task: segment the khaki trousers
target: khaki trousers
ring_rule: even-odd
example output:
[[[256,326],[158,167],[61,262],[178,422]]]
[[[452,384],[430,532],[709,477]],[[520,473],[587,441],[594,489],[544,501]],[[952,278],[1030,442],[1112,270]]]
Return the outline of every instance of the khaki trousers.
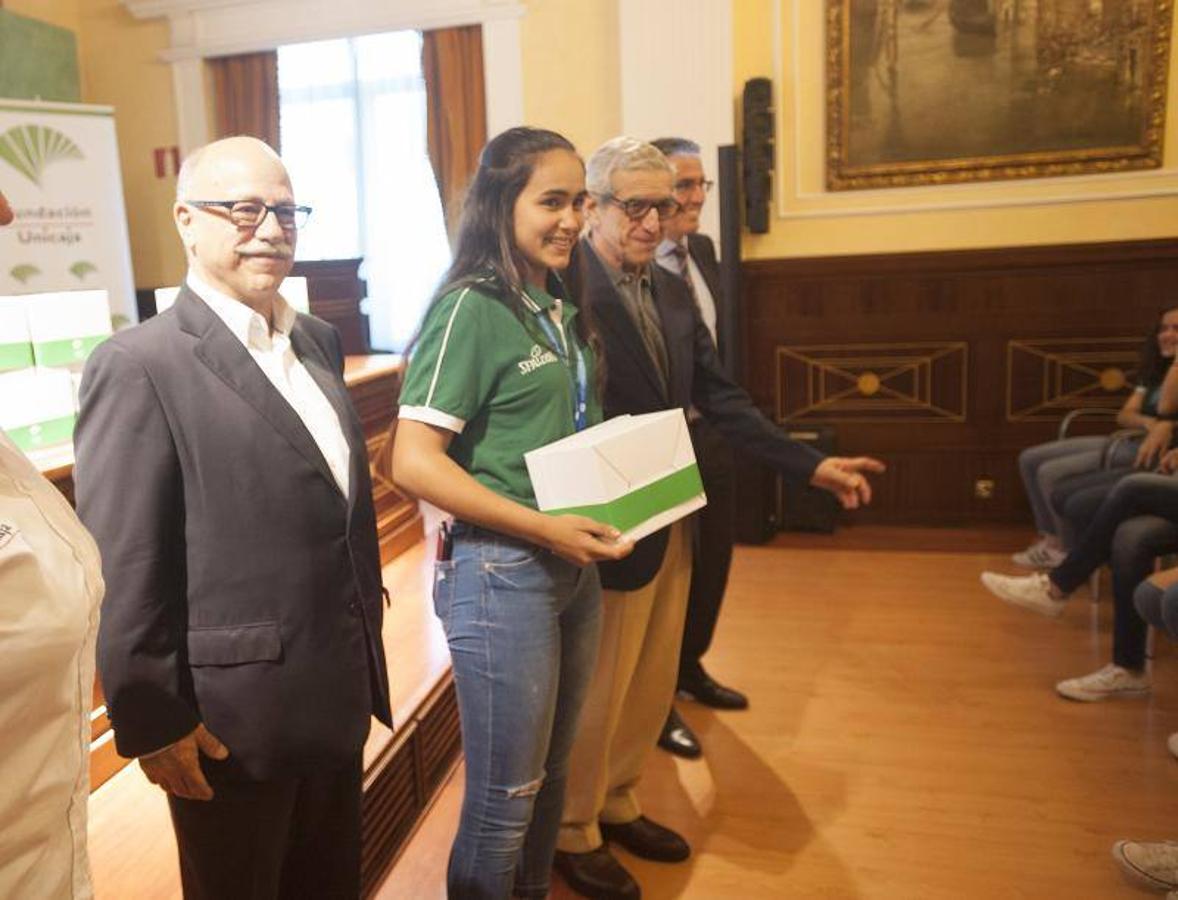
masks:
[[[623,823],[636,819],[641,813],[635,791],[646,758],[657,741],[673,700],[691,573],[690,523],[682,520],[672,525],[667,550],[659,571],[647,586],[632,592],[603,591],[603,625],[598,658],[580,719],[571,757],[558,848],[567,852],[588,852],[603,844],[598,822]]]

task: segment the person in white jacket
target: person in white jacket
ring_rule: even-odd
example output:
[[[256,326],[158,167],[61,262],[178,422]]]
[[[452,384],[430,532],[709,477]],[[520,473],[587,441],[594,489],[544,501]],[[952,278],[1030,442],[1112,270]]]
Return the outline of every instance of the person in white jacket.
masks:
[[[90,718],[94,679],[95,639],[103,584],[97,547],[64,497],[47,481],[4,433],[0,430],[0,898],[76,899],[92,897],[86,847]],[[0,212],[7,207],[0,195]]]

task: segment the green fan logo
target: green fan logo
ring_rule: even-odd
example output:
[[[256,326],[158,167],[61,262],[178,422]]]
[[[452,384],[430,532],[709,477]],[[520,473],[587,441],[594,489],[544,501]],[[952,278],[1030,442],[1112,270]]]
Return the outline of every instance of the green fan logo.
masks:
[[[26,125],[12,127],[0,135],[0,157],[39,187],[44,170],[51,163],[69,159],[84,160],[83,153],[74,141],[57,129],[36,125]]]
[[[27,283],[29,279],[42,273],[35,265],[25,263],[17,265],[10,270],[11,277],[19,281],[23,284]]]
[[[97,271],[97,267],[88,261],[78,261],[69,268],[70,273],[74,275],[78,280],[84,280],[87,275],[93,272]]]

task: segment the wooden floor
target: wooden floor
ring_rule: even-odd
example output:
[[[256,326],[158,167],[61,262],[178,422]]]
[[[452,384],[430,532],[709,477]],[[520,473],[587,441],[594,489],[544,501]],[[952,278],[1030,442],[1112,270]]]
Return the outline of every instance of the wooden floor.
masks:
[[[753,707],[745,712],[717,713],[686,702],[679,707],[706,745],[704,759],[687,763],[656,750],[641,789],[647,814],[682,831],[696,851],[689,863],[662,866],[618,854],[641,881],[645,898],[1130,898],[1149,896],[1123,882],[1108,852],[1118,837],[1178,838],[1178,763],[1166,751],[1165,738],[1178,728],[1178,654],[1159,640],[1154,695],[1146,700],[1077,705],[1053,693],[1054,681],[1096,669],[1109,660],[1109,605],[1094,609],[1082,591],[1058,622],[1007,606],[982,591],[977,574],[986,567],[1012,572],[1007,554],[1027,539],[1021,530],[947,531],[855,528],[834,536],[784,536],[766,547],[738,549],[717,641],[706,661],[714,675],[749,692]],[[444,897],[444,868],[462,790],[460,767],[377,896],[426,900]],[[574,896],[557,884],[553,898]]]

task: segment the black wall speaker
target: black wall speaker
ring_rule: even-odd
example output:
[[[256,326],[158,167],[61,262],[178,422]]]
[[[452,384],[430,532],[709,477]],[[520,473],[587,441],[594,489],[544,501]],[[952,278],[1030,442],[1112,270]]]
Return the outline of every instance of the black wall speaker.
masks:
[[[743,91],[743,176],[746,225],[752,233],[766,233],[769,229],[770,181],[774,158],[774,117],[772,105],[772,82],[766,78],[754,78],[746,82]]]

